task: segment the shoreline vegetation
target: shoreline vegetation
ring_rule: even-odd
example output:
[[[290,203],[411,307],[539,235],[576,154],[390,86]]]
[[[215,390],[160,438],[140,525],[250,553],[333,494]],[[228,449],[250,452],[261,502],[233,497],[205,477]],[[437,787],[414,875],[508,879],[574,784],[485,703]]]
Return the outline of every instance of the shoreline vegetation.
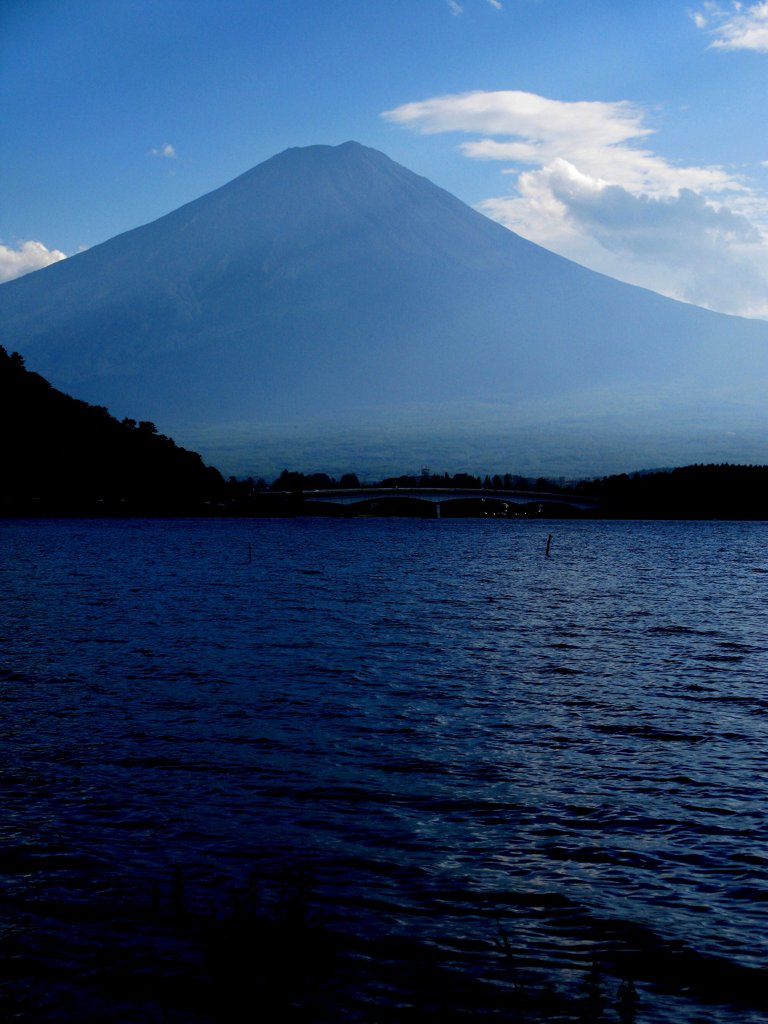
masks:
[[[327,474],[284,470],[274,482],[223,477],[217,469],[205,465],[200,455],[180,447],[148,421],[116,420],[104,407],[88,405],[53,388],[43,377],[25,368],[23,357],[0,346],[0,426],[5,440],[0,467],[0,517],[182,517],[403,516],[423,518],[567,518],[768,520],[768,466],[718,464],[632,472],[579,481],[533,479],[511,474],[434,473],[425,467],[419,472],[367,483],[350,471],[337,480]]]
[[[766,1009],[766,970],[724,960],[626,921],[595,918],[553,894],[537,897],[511,890],[498,900],[482,901],[476,911],[472,935],[405,935],[378,919],[365,935],[344,925],[342,909],[321,901],[311,864],[289,860],[276,868],[254,867],[239,883],[195,892],[193,866],[176,863],[168,877],[124,877],[121,891],[94,895],[84,903],[51,898],[9,904],[24,913],[24,923],[3,943],[13,973],[0,973],[0,1010],[15,1020],[167,1020],[214,1024],[244,1019],[243,1006],[258,1017],[307,1024],[338,1019],[454,1024],[468,1019],[571,1024],[641,1024],[649,1009],[684,1000],[701,1009],[717,1005],[750,1018]],[[521,935],[527,918],[547,914],[547,902],[569,908],[572,947],[551,960],[527,946]],[[91,964],[84,977],[71,971],[73,960]]]

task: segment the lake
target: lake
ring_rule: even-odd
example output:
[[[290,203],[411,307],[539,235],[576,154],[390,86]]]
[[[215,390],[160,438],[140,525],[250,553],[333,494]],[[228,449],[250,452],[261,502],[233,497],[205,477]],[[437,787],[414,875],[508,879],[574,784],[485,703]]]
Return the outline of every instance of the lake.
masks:
[[[96,1022],[254,1020],[238,1011],[244,993],[272,1019],[309,1021],[594,1020],[683,1024],[763,1021],[766,1009],[768,714],[768,523],[314,519],[287,520],[0,520],[0,807],[2,901],[0,1003],[12,1020]]]

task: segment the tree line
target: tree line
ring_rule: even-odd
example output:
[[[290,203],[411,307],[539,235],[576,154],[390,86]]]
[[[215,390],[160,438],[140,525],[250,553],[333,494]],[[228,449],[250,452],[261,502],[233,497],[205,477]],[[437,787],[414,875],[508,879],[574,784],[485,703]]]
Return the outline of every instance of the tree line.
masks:
[[[563,482],[540,477],[534,479],[510,473],[477,475],[464,472],[435,474],[425,467],[419,474],[405,474],[362,484],[356,472],[345,473],[338,479],[323,472],[305,473],[284,469],[272,483],[268,484],[262,479],[255,481],[248,477],[248,483],[255,491],[302,492],[320,490],[371,488],[402,488],[494,490],[521,490],[535,492],[559,493],[564,490]]]

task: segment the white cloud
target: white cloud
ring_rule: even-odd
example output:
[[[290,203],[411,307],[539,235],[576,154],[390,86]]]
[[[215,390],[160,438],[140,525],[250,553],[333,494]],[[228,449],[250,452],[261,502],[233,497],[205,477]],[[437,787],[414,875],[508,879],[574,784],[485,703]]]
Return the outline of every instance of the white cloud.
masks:
[[[636,105],[626,102],[563,102],[520,91],[474,92],[443,96],[404,105],[382,115],[387,119],[428,134],[455,131],[484,136],[461,146],[468,157],[541,166],[563,155],[585,172],[658,194],[670,193],[681,187],[704,188],[714,191],[741,189],[741,183],[718,166],[679,168],[633,143],[652,134],[653,130],[644,124],[645,112]],[[488,136],[504,136],[504,142]]]
[[[150,155],[159,157],[172,159],[176,157],[176,152],[174,146],[169,143],[165,143],[162,147],[150,149]]]
[[[0,243],[0,282],[8,281],[44,267],[61,260],[66,259],[66,254],[56,249],[50,250],[40,242],[31,240],[23,242],[15,249]]]
[[[759,2],[745,7],[741,2],[732,2],[727,9],[715,2],[707,2],[698,10],[691,13],[694,23],[699,29],[707,31],[714,37],[710,47],[731,50],[745,49],[764,53],[768,53],[768,2]]]
[[[674,195],[654,197],[584,175],[567,161],[560,158],[547,167],[521,175],[517,196],[489,200],[480,206],[489,215],[534,240],[596,270],[677,298],[726,312],[768,317],[768,238],[751,220],[728,207],[708,200],[700,193],[683,188]]]
[[[511,176],[512,190],[480,204],[482,211],[527,238],[594,269],[674,297],[729,312],[768,317],[768,198],[722,167],[672,164],[646,145],[654,130],[647,126],[645,110],[628,102],[562,102],[524,92],[500,91],[441,96],[405,105],[382,115],[389,120],[424,133],[460,132],[476,136],[459,147],[468,158],[506,162],[503,173]]]
[[[447,5],[452,15],[457,16],[464,13],[464,5],[457,0],[446,0]],[[502,0],[487,0],[488,4],[496,10],[503,10],[503,5]]]

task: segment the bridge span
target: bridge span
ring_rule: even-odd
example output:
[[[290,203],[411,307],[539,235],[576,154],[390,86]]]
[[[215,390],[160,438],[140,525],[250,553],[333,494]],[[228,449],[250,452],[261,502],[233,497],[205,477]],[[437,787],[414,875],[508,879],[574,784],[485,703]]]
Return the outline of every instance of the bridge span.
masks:
[[[460,514],[460,505],[473,510],[467,514],[492,516],[519,515],[547,515],[545,510],[582,513],[599,508],[599,501],[588,496],[532,491],[483,489],[478,488],[399,487],[362,487],[346,489],[310,490],[300,492],[300,498],[307,512],[322,512],[322,506],[343,506],[362,514],[394,514],[392,508],[397,505],[404,507],[411,502],[426,512],[425,505],[434,507],[430,513],[436,517]],[[276,492],[285,498],[289,492]]]

